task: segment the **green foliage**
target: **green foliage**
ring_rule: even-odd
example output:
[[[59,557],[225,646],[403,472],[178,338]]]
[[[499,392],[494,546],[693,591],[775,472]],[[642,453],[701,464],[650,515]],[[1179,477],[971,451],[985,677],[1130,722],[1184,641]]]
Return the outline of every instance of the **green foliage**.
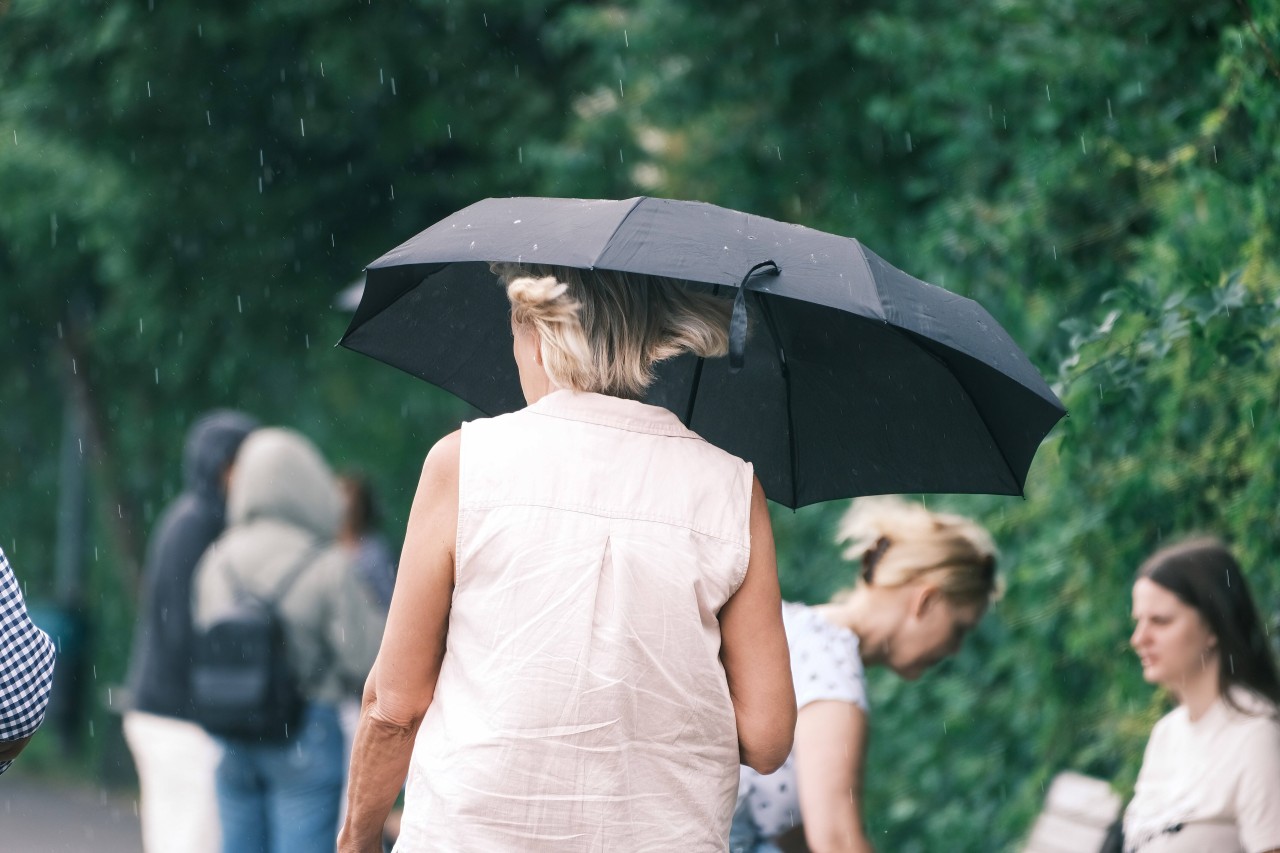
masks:
[[[929,503],[979,516],[997,534],[1009,591],[960,655],[914,685],[875,672],[866,813],[879,850],[1014,849],[1056,771],[1074,767],[1130,786],[1148,730],[1168,701],[1143,684],[1126,645],[1132,569],[1158,543],[1196,530],[1221,534],[1236,546],[1266,612],[1279,613],[1280,292],[1277,237],[1280,185],[1280,6],[1275,1],[1147,4],[1131,0],[809,3],[796,15],[759,2],[474,3],[233,3],[196,10],[176,3],[12,2],[0,7],[0,306],[8,323],[1,360],[0,539],[37,599],[53,596],[59,466],[67,410],[86,417],[92,508],[81,599],[93,621],[94,694],[123,675],[140,547],[155,515],[178,488],[182,432],[202,409],[229,404],[310,433],[335,462],[370,468],[396,532],[403,523],[425,449],[470,412],[449,396],[332,346],[348,319],[331,303],[364,264],[443,215],[485,196],[523,193],[586,197],[649,194],[701,199],[856,236],[901,268],[983,302],[1056,384],[1071,413],[1040,450],[1023,499],[927,496]],[[774,513],[781,577],[787,597],[819,602],[854,579],[831,540],[843,503]]]

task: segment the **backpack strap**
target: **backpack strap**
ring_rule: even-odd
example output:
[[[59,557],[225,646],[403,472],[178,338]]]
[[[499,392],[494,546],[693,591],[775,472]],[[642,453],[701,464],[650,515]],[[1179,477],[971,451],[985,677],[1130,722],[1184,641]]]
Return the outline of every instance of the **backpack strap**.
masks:
[[[305,551],[301,558],[294,564],[290,568],[283,579],[277,585],[272,595],[265,598],[250,593],[243,585],[228,563],[227,567],[227,576],[233,589],[233,593],[238,601],[254,600],[274,610],[300,575],[312,564],[312,558],[321,552],[322,546],[314,545]]]

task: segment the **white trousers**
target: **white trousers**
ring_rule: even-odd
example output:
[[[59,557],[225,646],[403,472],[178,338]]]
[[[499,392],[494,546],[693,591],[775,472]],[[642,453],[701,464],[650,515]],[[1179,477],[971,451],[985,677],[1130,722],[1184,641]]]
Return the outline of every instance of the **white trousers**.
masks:
[[[151,853],[166,851],[186,851],[190,853],[218,853],[221,847],[221,833],[215,789],[215,773],[222,754],[221,747],[198,725],[187,721],[136,711],[125,712],[123,723],[125,737],[133,756],[140,783],[140,814],[144,852]]]

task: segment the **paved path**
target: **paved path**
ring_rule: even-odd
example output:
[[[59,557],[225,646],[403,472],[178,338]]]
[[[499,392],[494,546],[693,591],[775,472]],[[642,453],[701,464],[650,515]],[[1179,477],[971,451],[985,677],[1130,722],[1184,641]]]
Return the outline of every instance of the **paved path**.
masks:
[[[127,792],[107,791],[76,782],[57,783],[29,778],[21,773],[19,760],[12,769],[0,778],[0,848],[7,853],[141,853],[140,829],[135,797]]]

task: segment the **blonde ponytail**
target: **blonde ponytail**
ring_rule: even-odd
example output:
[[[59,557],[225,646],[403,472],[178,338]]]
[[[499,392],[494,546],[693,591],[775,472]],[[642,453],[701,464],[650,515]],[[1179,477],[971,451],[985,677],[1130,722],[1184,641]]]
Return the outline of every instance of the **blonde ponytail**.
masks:
[[[908,502],[896,497],[859,498],[851,504],[838,525],[836,542],[844,545],[843,554],[846,559],[860,562],[860,583],[882,587],[899,587],[924,579],[935,581],[945,596],[957,604],[978,603],[985,604],[999,597],[1002,588],[995,572],[996,549],[990,534],[976,522],[956,514],[932,512],[921,504]]]

